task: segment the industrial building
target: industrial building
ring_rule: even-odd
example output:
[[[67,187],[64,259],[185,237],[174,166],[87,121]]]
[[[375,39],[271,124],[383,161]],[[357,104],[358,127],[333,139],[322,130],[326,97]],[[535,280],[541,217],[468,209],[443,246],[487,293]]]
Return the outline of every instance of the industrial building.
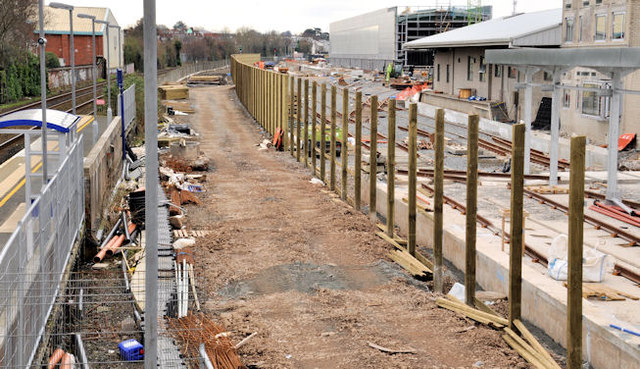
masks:
[[[109,8],[101,7],[75,7],[73,20],[75,56],[75,65],[91,65],[92,47],[92,20],[78,17],[74,14],[86,14],[95,16],[96,20],[108,21],[112,26],[109,32],[109,50],[105,37],[107,33],[105,24],[95,24],[96,44],[96,58],[104,58],[108,56],[110,70],[120,66],[119,59],[122,54],[120,49],[118,29],[114,28],[118,23],[113,13]],[[60,60],[62,66],[70,66],[70,35],[69,12],[65,9],[59,9],[45,6],[45,33],[47,40],[46,51],[54,53]],[[120,42],[124,42],[124,37],[120,34]]]
[[[523,114],[520,110],[522,98],[515,87],[525,78],[514,66],[486,64],[485,59],[485,50],[496,49],[531,47],[558,48],[561,43],[562,9],[553,9],[539,12],[519,14],[494,19],[413,41],[404,45],[405,52],[434,50],[433,92],[423,92],[423,98],[433,104],[471,114],[479,114],[485,118],[506,121],[518,120]],[[533,100],[536,106],[534,111],[536,115],[538,105],[542,104],[546,108],[550,95],[549,91],[536,90]],[[532,77],[536,83],[549,83],[549,74],[541,70]],[[547,118],[543,125],[548,125],[548,114],[540,114]],[[470,100],[471,95],[477,97]]]
[[[399,61],[405,66],[424,67],[433,65],[433,50],[403,50],[401,46],[407,42],[465,26],[469,24],[491,19],[492,14],[492,6],[474,7],[436,7],[390,7],[334,22],[330,24],[330,35],[331,49],[329,57],[332,64],[338,66],[382,70],[387,63],[394,61]]]

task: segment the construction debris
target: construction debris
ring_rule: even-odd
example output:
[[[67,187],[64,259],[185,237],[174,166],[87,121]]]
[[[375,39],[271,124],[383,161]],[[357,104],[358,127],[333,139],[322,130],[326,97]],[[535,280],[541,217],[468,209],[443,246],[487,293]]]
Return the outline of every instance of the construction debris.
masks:
[[[172,100],[189,99],[189,91],[187,87],[183,85],[163,85],[158,87],[159,98],[162,100]]]
[[[392,354],[405,353],[410,354],[414,354],[418,351],[412,348],[402,349],[392,349],[381,346],[371,342],[368,342],[368,345],[373,348],[386,353]]]

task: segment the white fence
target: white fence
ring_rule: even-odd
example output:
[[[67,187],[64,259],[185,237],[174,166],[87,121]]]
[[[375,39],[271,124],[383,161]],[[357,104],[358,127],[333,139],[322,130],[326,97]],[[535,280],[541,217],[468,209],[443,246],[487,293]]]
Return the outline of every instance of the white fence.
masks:
[[[56,298],[59,292],[61,281],[84,217],[83,170],[83,145],[81,136],[68,151],[60,166],[39,197],[32,202],[11,236],[0,252],[0,368],[26,367],[31,364]]]
[[[134,84],[123,92],[124,100],[124,119],[125,129],[128,128],[131,123],[135,118],[136,114],[136,106],[135,91],[136,85]],[[117,107],[118,115],[122,117],[121,106],[121,97],[118,93],[117,103]]]

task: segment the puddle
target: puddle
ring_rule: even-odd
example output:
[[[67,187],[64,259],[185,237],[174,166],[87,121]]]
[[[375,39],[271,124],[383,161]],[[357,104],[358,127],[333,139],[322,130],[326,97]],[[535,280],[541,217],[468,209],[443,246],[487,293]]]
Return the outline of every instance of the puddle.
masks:
[[[395,278],[407,278],[395,264],[384,261],[380,261],[373,264],[357,266],[320,265],[305,263],[294,263],[275,266],[264,270],[254,277],[246,280],[233,282],[224,287],[217,292],[220,296],[230,299],[245,297],[255,295],[263,295],[294,290],[302,293],[313,294],[319,289],[350,290],[368,289],[384,284]]]

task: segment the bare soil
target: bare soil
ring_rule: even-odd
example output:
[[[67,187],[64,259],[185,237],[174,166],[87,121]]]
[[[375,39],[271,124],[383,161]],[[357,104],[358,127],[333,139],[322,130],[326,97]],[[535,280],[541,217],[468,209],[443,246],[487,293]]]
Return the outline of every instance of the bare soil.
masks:
[[[238,102],[232,85],[191,89],[190,94],[196,110],[192,125],[202,135],[201,150],[212,159],[206,193],[202,194],[203,206],[188,206],[188,228],[211,230],[209,237],[198,239],[194,250],[206,313],[233,333],[232,339],[236,342],[253,332],[259,333],[238,351],[248,367],[269,368],[528,368],[527,363],[503,341],[499,332],[473,322],[435,305],[436,294],[429,292],[426,284],[410,277],[386,256],[391,247],[375,235],[376,227],[366,216],[329,195],[322,186],[310,184],[310,173],[286,152],[260,151],[255,145],[265,137]],[[414,349],[414,354],[387,354],[369,346],[369,342],[392,349]]]

